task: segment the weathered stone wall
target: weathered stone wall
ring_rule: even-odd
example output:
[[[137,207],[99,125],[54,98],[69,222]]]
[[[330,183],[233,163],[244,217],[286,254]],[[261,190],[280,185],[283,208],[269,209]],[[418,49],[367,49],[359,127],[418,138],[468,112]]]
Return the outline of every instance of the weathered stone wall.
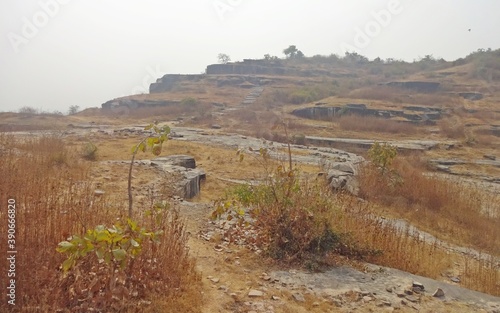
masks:
[[[233,74],[238,75],[286,75],[287,73],[286,69],[282,67],[265,66],[253,64],[239,64],[229,63],[227,64],[214,64],[207,66],[206,73],[209,75],[229,75]]]
[[[348,114],[354,114],[364,116],[372,116],[386,118],[397,117],[401,117],[413,122],[427,122],[437,120],[441,118],[441,110],[436,108],[421,107],[415,106],[408,106],[404,107],[404,110],[389,110],[371,109],[363,104],[347,104],[344,106],[335,106],[325,107],[319,106],[309,107],[293,110],[292,114],[299,117],[311,119],[322,120],[329,119],[333,117]]]
[[[120,99],[116,99],[110,100],[106,102],[101,105],[102,109],[107,110],[114,108],[123,107],[130,109],[134,109],[143,107],[156,106],[166,106],[179,104],[179,101],[171,100],[142,100],[126,98],[122,98]]]
[[[416,81],[405,81],[401,82],[389,82],[385,84],[388,86],[403,88],[410,89],[420,92],[424,92],[428,93],[437,91],[439,89],[440,83],[438,82]]]
[[[149,93],[159,93],[171,91],[179,82],[184,81],[191,81],[195,82],[199,81],[206,76],[203,74],[167,74],[160,78],[154,83],[150,84]]]

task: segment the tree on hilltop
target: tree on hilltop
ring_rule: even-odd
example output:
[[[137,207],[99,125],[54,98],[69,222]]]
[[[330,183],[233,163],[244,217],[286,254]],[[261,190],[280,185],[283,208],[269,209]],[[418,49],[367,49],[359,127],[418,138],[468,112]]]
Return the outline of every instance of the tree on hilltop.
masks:
[[[304,55],[300,49],[299,51],[295,45],[290,45],[289,47],[283,50],[284,55],[285,54],[287,58],[299,58],[304,57]]]
[[[219,63],[224,64],[226,64],[230,62],[231,60],[230,56],[226,54],[222,53],[219,53],[218,55],[218,59]]]

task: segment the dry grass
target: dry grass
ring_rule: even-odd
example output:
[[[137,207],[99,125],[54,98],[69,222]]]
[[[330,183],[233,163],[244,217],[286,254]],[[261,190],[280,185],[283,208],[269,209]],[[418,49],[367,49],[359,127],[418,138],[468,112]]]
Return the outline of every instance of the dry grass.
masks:
[[[350,98],[364,99],[377,100],[389,101],[395,103],[402,103],[401,89],[393,87],[387,86],[373,86],[371,87],[366,87],[357,89],[350,92],[347,96]]]
[[[350,92],[347,97],[351,98],[387,101],[398,104],[412,104],[433,107],[439,107],[447,105],[455,104],[458,100],[452,96],[434,93],[427,94],[425,93],[420,93],[410,90],[387,86],[372,86],[356,89]]]
[[[72,234],[81,234],[86,230],[101,224],[111,225],[124,211],[107,197],[99,197],[94,195],[95,184],[89,178],[90,162],[84,162],[75,152],[68,149],[62,139],[55,137],[46,137],[21,139],[1,133],[0,138],[0,152],[2,159],[0,166],[0,200],[6,207],[8,199],[15,199],[16,209],[16,306],[20,312],[45,312],[54,311],[58,308],[68,311],[75,306],[70,304],[85,289],[85,281],[81,280],[75,285],[76,277],[69,275],[63,279],[60,266],[65,257],[55,251],[57,244]],[[143,304],[140,310],[136,305],[140,299],[135,298],[123,303],[120,310],[135,312],[160,310],[165,313],[171,308],[176,307],[176,312],[196,312],[200,303],[197,282],[199,278],[194,270],[194,263],[187,255],[185,248],[186,240],[182,221],[172,215],[170,221],[164,225],[165,234],[161,245],[157,247],[145,246],[143,251],[145,257],[155,255],[160,261],[156,273],[161,282],[161,288],[149,290],[147,294],[139,294],[143,299],[152,301],[150,306]],[[132,271],[133,275],[140,275],[146,266],[138,259]],[[7,223],[1,223],[0,230],[1,234],[7,234]],[[0,311],[11,309],[4,300],[0,305]],[[3,261],[0,266],[2,272],[7,273],[8,263]],[[1,240],[0,249],[7,251],[7,240]],[[97,264],[83,262],[81,266],[91,268]],[[7,220],[6,216],[2,213],[2,220]],[[85,302],[92,303],[88,298]]]
[[[498,262],[493,258],[480,258],[477,260],[471,258],[465,257],[464,258],[465,267],[462,274],[464,286],[471,289],[487,292],[493,295],[500,296],[500,271]]]
[[[453,242],[469,245],[500,256],[500,237],[499,218],[493,214],[484,214],[483,207],[491,207],[496,211],[500,210],[499,206],[494,204],[498,199],[493,196],[489,197],[469,184],[446,180],[424,174],[423,169],[415,165],[418,161],[411,158],[395,160],[394,169],[398,174],[400,183],[391,183],[388,177],[381,177],[379,171],[369,166],[363,168],[360,175],[361,189],[361,194],[364,198],[392,208],[402,215],[410,218],[416,225],[425,227]]]
[[[479,190],[470,184],[442,179],[434,176],[424,175],[424,168],[417,166],[419,161],[414,158],[396,160],[392,169],[398,174],[381,176],[379,170],[367,165],[363,168],[360,175],[361,197],[379,204],[388,209],[391,215],[408,219],[410,223],[434,235],[438,238],[449,242],[487,252],[497,257],[500,256],[500,211],[498,195],[493,195]],[[465,270],[464,275],[468,287],[495,295],[499,295],[498,285],[491,283],[491,277],[496,277],[500,274],[498,266],[493,262],[477,262],[469,260],[469,267]]]
[[[395,121],[386,119],[369,116],[348,115],[333,119],[333,122],[338,122],[341,129],[345,131],[366,132],[382,133],[401,134],[417,134],[419,130],[417,126],[411,123]]]
[[[204,103],[197,102],[191,103],[181,103],[164,106],[155,106],[135,108],[136,109],[119,108],[115,110],[103,110],[101,113],[111,118],[115,118],[124,117],[136,121],[139,119],[146,119],[151,120],[151,118],[160,119],[173,120],[180,117],[183,118],[203,118],[210,115],[211,105]]]
[[[390,222],[382,219],[375,218],[376,211],[376,207],[372,204],[361,202],[349,195],[338,194],[337,196],[337,204],[345,214],[338,215],[333,219],[334,227],[344,233],[350,234],[353,242],[362,247],[367,247],[382,252],[379,254],[369,255],[366,260],[379,265],[395,268],[416,274],[436,279],[452,262],[452,258],[437,244],[433,242],[426,242],[420,239],[417,233],[413,233],[407,228],[398,228]]]
[[[451,118],[447,118],[443,119],[438,122],[438,125],[442,134],[447,138],[454,139],[462,139],[466,138],[465,126],[464,125],[459,118],[455,116],[455,117]]]

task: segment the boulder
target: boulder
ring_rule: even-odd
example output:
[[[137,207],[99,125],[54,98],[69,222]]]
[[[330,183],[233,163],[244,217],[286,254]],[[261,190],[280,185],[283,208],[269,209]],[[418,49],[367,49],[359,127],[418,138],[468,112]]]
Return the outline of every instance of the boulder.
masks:
[[[204,171],[196,169],[197,170],[192,170],[184,172],[184,180],[179,181],[182,187],[181,192],[181,197],[188,199],[193,198],[199,194],[201,190],[201,182],[207,177]]]
[[[354,176],[354,171],[352,165],[345,163],[344,166],[336,166],[339,168],[345,170],[345,171],[333,168],[328,171],[327,178],[328,185],[335,191],[344,190],[354,195],[358,195],[359,191],[359,186],[357,181]]]
[[[446,296],[445,295],[444,291],[440,288],[437,288],[437,289],[433,294],[432,296],[434,297],[438,297],[438,298],[442,297]]]
[[[337,170],[341,172],[352,174],[354,175],[356,172],[354,167],[352,163],[342,162],[344,163],[337,163],[332,166],[332,169]]]
[[[172,156],[160,157],[151,161],[151,165],[159,168],[166,173],[171,174],[178,177],[177,181],[175,182],[178,196],[186,199],[190,199],[196,196],[200,193],[202,181],[206,180],[206,175],[204,171],[196,168],[196,163],[193,157],[186,155],[174,155]]]

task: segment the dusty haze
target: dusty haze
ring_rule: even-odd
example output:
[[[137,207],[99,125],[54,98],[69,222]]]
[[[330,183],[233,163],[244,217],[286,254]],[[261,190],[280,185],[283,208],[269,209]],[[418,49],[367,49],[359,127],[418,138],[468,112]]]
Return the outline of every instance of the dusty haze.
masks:
[[[305,0],[292,1],[236,0],[147,1],[58,0],[20,1],[7,0],[0,3],[1,66],[0,81],[2,87],[0,95],[0,111],[17,111],[20,107],[29,106],[44,111],[58,111],[66,113],[70,105],[77,105],[81,108],[95,107],[112,98],[147,91],[148,84],[166,73],[202,73],[207,64],[216,63],[218,53],[227,53],[234,62],[246,58],[262,58],[265,53],[283,57],[283,49],[293,44],[307,56],[337,54],[342,55],[347,50],[354,50],[372,59],[377,57],[403,59],[409,61],[431,54],[435,57],[453,61],[481,48],[500,48],[500,2],[493,0],[468,1],[392,0],[335,1]]]

